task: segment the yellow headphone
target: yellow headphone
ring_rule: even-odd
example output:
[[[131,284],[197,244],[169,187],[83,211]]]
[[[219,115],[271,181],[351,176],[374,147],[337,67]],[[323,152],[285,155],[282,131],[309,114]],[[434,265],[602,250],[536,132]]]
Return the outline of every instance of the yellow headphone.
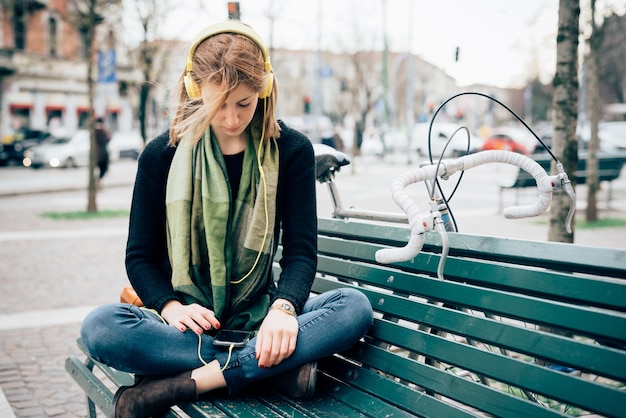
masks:
[[[212,36],[223,33],[233,33],[245,36],[254,42],[260,49],[264,59],[265,70],[268,75],[268,81],[264,90],[259,93],[259,98],[263,99],[269,97],[272,91],[274,81],[274,77],[269,55],[259,35],[249,26],[236,20],[230,20],[225,22],[217,23],[206,28],[197,35],[196,39],[191,46],[187,57],[186,70],[186,74],[184,77],[184,83],[188,96],[192,99],[197,99],[201,97],[201,91],[199,86],[193,79],[191,75],[194,53],[200,43],[206,39]]]

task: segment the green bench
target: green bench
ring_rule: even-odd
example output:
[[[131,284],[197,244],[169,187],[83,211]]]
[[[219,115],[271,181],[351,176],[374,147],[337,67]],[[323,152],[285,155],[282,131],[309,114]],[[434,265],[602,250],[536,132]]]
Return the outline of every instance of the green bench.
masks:
[[[319,374],[315,396],[309,400],[294,400],[262,383],[233,398],[221,392],[211,393],[195,403],[177,405],[168,416],[215,417],[402,417],[423,416],[446,417],[483,416],[514,417],[552,417],[566,414],[617,417],[626,416],[626,251],[561,243],[537,242],[455,233],[449,234],[449,252],[442,281],[436,277],[442,242],[436,233],[427,233],[424,248],[414,260],[385,266],[375,262],[375,252],[380,248],[405,246],[409,234],[408,227],[333,219],[319,219],[318,273],[312,291],[318,293],[340,286],[354,286],[366,294],[375,310],[375,323],[362,342],[347,351],[318,362]],[[90,417],[96,415],[96,408],[108,412],[116,386],[133,382],[133,377],[97,363],[88,357],[68,356],[65,369],[87,394]]]
[[[620,177],[622,168],[626,162],[626,152],[611,152],[603,151],[597,153],[598,159],[598,178],[599,182],[609,182],[609,187],[607,200],[610,205],[612,199],[612,182]],[[536,183],[533,177],[525,170],[518,169],[516,177],[512,183],[501,184],[499,190],[499,204],[500,210],[503,206],[503,191],[512,189],[517,191],[523,188],[535,187]],[[585,151],[581,151],[579,157],[576,174],[576,184],[586,184],[587,180],[587,161],[588,153]],[[550,174],[552,159],[548,153],[542,153],[530,156],[537,162]],[[519,197],[516,193],[516,201]]]

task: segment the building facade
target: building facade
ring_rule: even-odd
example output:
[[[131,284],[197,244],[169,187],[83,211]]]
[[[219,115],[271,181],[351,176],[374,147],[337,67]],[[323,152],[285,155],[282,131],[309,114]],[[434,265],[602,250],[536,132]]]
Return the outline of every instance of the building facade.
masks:
[[[1,0],[0,8],[0,139],[6,143],[19,128],[46,131],[60,135],[69,135],[86,126],[89,109],[87,77],[88,58],[94,63],[93,79],[97,81],[93,104],[95,116],[103,117],[111,131],[128,131],[137,127],[138,91],[141,83],[149,83],[152,87],[147,98],[146,121],[147,140],[169,126],[172,89],[178,81],[184,68],[187,42],[155,40],[154,45],[159,52],[151,63],[153,80],[145,80],[136,57],[141,55],[124,44],[120,26],[122,11],[120,2],[111,1],[96,29],[92,56],[87,58],[83,37],[71,22],[78,12],[72,9],[77,2],[66,0]],[[285,118],[309,115],[331,121],[330,129],[358,124],[384,130],[409,129],[415,122],[427,120],[435,107],[458,91],[455,80],[440,69],[416,56],[389,52],[385,70],[381,51],[364,51],[349,53],[271,49],[272,61],[280,90],[278,117]],[[487,103],[480,107],[468,99],[457,101],[447,109],[448,116],[456,118],[460,115],[475,128],[482,125]],[[326,134],[327,125],[309,133],[314,141]],[[501,90],[498,95],[506,101]]]
[[[80,128],[86,127],[89,109],[87,77],[88,63],[84,38],[70,22],[77,16],[77,11],[72,8],[73,3],[67,0],[9,0],[0,3],[0,137],[4,143],[10,142],[13,134],[20,129],[47,131],[59,135],[70,135]],[[127,97],[122,97],[119,86],[127,76],[123,69],[129,69],[127,57],[119,51],[114,21],[118,21],[122,11],[117,7],[111,6],[96,28],[93,48],[94,78],[97,82],[94,97],[94,115],[105,119],[111,130],[130,128],[132,121],[132,110]]]

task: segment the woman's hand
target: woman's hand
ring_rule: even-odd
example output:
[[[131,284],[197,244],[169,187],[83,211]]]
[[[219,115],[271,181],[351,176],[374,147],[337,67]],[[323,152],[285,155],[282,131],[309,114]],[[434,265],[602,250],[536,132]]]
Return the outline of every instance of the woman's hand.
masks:
[[[220,329],[220,322],[215,318],[214,312],[200,305],[196,304],[184,305],[180,302],[176,300],[171,300],[164,305],[161,312],[161,315],[167,323],[183,332],[190,329],[197,334],[201,334],[206,330],[213,328]]]
[[[258,364],[260,368],[275,366],[291,355],[295,351],[298,332],[298,323],[296,317],[278,309],[270,309],[261,326],[258,333],[255,347]]]

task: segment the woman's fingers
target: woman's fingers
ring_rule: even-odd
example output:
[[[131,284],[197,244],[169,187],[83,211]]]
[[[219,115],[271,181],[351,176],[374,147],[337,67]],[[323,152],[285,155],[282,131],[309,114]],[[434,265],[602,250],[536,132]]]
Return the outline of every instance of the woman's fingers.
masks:
[[[215,316],[214,312],[197,304],[184,305],[178,302],[167,305],[162,311],[163,318],[171,325],[183,332],[189,329],[197,334],[201,334],[205,331],[214,328],[219,329],[220,324]]]
[[[255,348],[259,367],[270,367],[278,364],[290,356],[294,352],[296,345],[298,329],[298,325],[297,321],[294,317],[274,309],[267,315],[259,331]]]

